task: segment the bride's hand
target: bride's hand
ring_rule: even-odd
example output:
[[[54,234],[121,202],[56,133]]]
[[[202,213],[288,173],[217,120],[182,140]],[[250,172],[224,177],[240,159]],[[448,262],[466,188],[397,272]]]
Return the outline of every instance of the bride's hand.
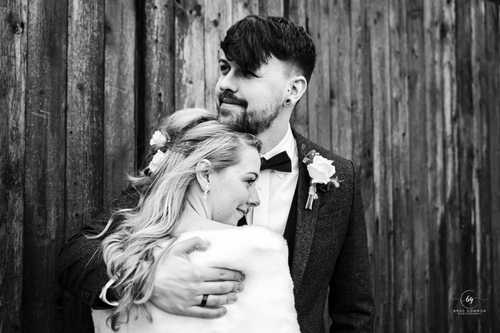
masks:
[[[155,306],[168,313],[185,316],[204,318],[215,318],[222,317],[227,311],[224,305],[236,302],[237,298],[237,293],[243,290],[244,275],[239,272],[227,269],[202,267],[192,264],[189,259],[189,254],[194,251],[203,251],[207,250],[207,244],[198,237],[194,237],[175,244],[162,255],[156,273],[154,290],[150,300]],[[208,295],[205,306],[201,306],[203,295]]]

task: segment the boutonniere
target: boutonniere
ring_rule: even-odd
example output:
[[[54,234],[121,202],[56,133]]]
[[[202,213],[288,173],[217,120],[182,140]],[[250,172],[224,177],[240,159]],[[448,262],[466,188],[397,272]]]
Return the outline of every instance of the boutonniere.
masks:
[[[311,179],[309,188],[308,197],[305,208],[312,211],[313,201],[318,198],[317,191],[318,188],[324,192],[329,191],[332,184],[336,189],[340,186],[338,178],[335,174],[336,170],[332,160],[329,160],[323,157],[314,150],[311,150],[302,161],[306,164],[309,175]]]

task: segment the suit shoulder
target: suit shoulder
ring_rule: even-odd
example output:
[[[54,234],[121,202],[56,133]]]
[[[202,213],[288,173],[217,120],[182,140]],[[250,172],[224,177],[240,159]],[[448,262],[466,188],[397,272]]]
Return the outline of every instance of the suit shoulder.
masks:
[[[315,150],[322,156],[332,161],[337,170],[337,172],[341,171],[348,174],[354,172],[354,166],[353,162],[332,152],[325,148],[313,142],[296,132],[293,133],[296,139],[299,152],[302,151],[304,156],[306,154],[311,150]]]

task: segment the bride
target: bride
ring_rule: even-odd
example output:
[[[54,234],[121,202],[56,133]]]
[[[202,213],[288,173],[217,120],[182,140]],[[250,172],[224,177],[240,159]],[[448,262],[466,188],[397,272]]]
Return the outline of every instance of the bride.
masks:
[[[176,112],[165,120],[150,142],[155,154],[148,167],[138,177],[132,178],[132,184],[140,196],[139,204],[133,209],[117,211],[105,229],[98,237],[102,237],[113,222],[120,221],[118,227],[102,241],[102,249],[111,286],[116,293],[119,300],[111,310],[93,310],[92,315],[96,332],[252,332],[299,332],[293,297],[293,284],[289,273],[286,242],[281,235],[262,227],[254,226],[236,227],[237,223],[253,207],[260,203],[254,184],[258,178],[260,169],[260,141],[252,135],[239,132],[228,125],[220,124],[210,112],[200,109],[187,109]],[[148,301],[152,294],[156,269],[162,265],[162,255],[175,243],[192,237],[199,237],[209,244],[207,251],[194,251],[189,256],[192,262],[201,266],[227,268],[243,272],[245,276],[244,289],[239,295],[237,302],[227,305],[227,315],[217,319],[205,319],[177,316],[162,311]],[[200,306],[210,306],[210,295],[200,295]]]

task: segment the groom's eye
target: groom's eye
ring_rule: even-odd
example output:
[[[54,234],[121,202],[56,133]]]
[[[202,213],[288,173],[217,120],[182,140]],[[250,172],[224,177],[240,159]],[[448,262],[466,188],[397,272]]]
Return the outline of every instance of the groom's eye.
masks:
[[[229,72],[230,68],[227,64],[220,64],[219,67],[219,71],[224,75],[225,75]]]
[[[250,71],[246,70],[242,70],[241,72],[244,77],[249,77],[249,76],[253,77],[257,77],[258,76],[254,73]]]

